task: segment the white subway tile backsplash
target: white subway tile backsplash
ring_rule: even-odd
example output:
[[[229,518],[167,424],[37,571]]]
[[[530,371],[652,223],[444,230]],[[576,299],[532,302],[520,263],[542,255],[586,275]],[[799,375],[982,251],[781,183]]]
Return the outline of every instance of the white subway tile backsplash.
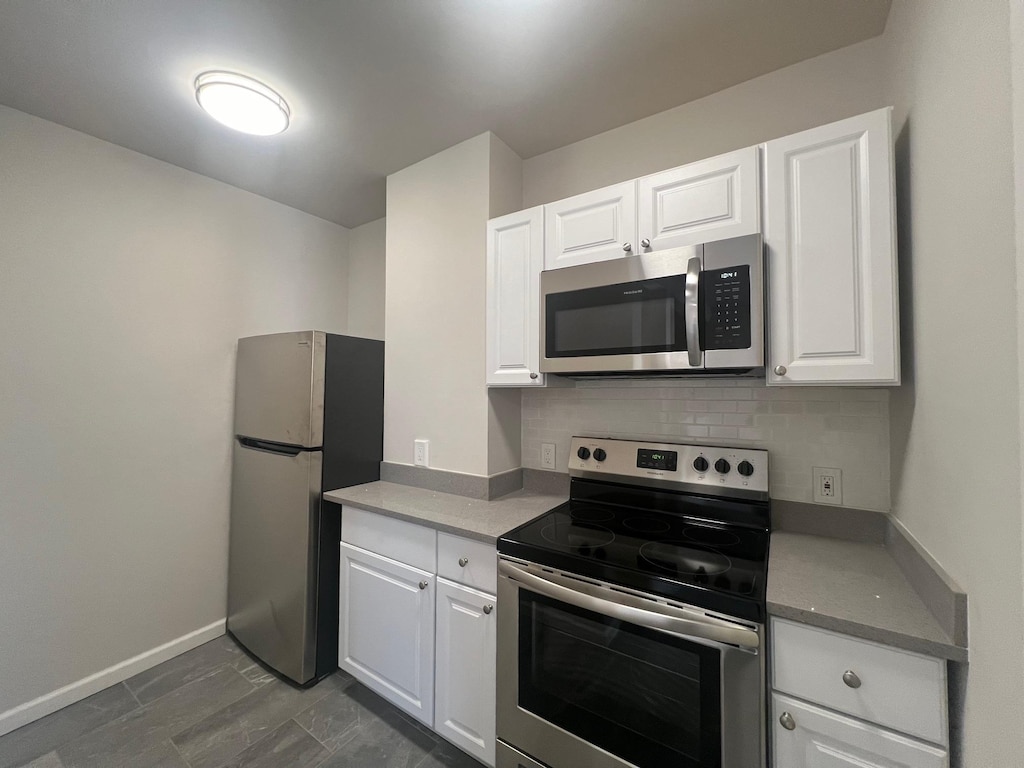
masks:
[[[522,449],[523,466],[540,470],[541,443],[554,442],[562,471],[572,435],[589,435],[660,441],[746,446],[769,449],[771,494],[776,498],[810,502],[812,498],[812,466],[829,466],[843,468],[843,506],[886,511],[890,508],[889,452],[889,390],[881,388],[871,389],[832,387],[766,387],[763,381],[744,380],[624,381],[618,380],[578,382],[575,388],[529,389],[523,391]]]

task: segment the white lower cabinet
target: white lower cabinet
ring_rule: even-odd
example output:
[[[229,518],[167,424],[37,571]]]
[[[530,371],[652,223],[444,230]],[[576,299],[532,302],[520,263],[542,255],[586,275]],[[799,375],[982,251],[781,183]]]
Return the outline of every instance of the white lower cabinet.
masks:
[[[428,725],[432,725],[434,708],[434,575],[342,542],[341,549],[339,652],[339,666],[386,699]]]
[[[847,717],[774,692],[772,696],[774,768],[948,768],[948,751],[874,725]]]
[[[419,720],[475,758],[491,766],[495,764],[496,654],[496,552],[495,545],[433,530],[425,526],[345,506],[343,510],[340,585],[339,666],[375,692]]]
[[[436,633],[435,708],[434,727],[436,731],[478,759],[490,765],[495,764],[495,740],[496,692],[495,688],[496,632],[495,596],[438,578],[436,600]]]
[[[946,667],[943,660],[775,617],[771,621],[772,751],[774,768],[949,768]]]

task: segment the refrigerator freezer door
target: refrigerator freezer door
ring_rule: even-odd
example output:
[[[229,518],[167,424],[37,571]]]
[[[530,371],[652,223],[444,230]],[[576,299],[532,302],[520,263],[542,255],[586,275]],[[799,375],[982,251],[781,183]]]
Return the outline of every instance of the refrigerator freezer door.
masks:
[[[306,683],[314,677],[316,657],[316,533],[319,524],[322,465],[322,453],[317,451],[272,452],[264,449],[247,447],[236,439],[233,460],[228,593],[228,630],[250,651],[279,672],[298,683]]]
[[[235,400],[235,434],[283,444],[319,448],[323,443],[324,397],[326,334],[317,330],[242,338],[238,341]]]

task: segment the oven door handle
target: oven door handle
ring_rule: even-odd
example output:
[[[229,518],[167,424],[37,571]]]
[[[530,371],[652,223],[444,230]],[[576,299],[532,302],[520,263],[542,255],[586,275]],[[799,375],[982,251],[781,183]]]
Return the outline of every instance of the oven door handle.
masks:
[[[702,351],[700,347],[699,320],[699,284],[702,262],[701,257],[693,257],[688,260],[685,287],[684,316],[688,362],[691,367],[703,367]]]
[[[567,586],[531,573],[527,568],[499,559],[498,569],[501,574],[523,584],[535,592],[557,600],[619,620],[660,631],[686,639],[697,638],[756,651],[760,646],[760,638],[754,630],[707,618],[702,619],[678,616],[681,610],[654,602],[643,608],[610,600],[580,591],[575,586]],[[626,593],[616,594],[616,599],[640,602],[641,598],[634,598]],[[579,589],[602,589],[579,581]]]

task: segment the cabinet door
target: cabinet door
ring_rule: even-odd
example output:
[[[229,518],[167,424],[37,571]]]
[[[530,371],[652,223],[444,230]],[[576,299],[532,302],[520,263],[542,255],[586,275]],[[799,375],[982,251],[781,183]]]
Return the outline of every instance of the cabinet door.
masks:
[[[649,176],[638,180],[638,245],[641,253],[760,233],[758,147],[744,149]]]
[[[765,233],[770,290],[768,384],[898,384],[900,379],[892,147],[890,109],[884,109],[766,143],[764,158],[765,190]]]
[[[777,768],[949,768],[948,754],[945,750],[852,718],[845,717],[792,698],[773,693],[773,765]],[[783,726],[784,721],[794,729],[790,730]]]
[[[544,265],[548,270],[628,256],[636,253],[636,181],[629,181],[562,200],[545,206]]]
[[[495,765],[496,669],[496,624],[495,597],[439,578],[437,584],[437,634],[435,730],[471,755],[491,766]]]
[[[487,347],[487,385],[534,386],[544,385],[544,375],[539,373],[539,279],[543,264],[543,207],[539,206],[489,221],[487,227]]]
[[[339,652],[339,666],[368,687],[426,724],[432,727],[433,709],[434,633],[434,575],[355,547],[343,542],[341,547]]]

